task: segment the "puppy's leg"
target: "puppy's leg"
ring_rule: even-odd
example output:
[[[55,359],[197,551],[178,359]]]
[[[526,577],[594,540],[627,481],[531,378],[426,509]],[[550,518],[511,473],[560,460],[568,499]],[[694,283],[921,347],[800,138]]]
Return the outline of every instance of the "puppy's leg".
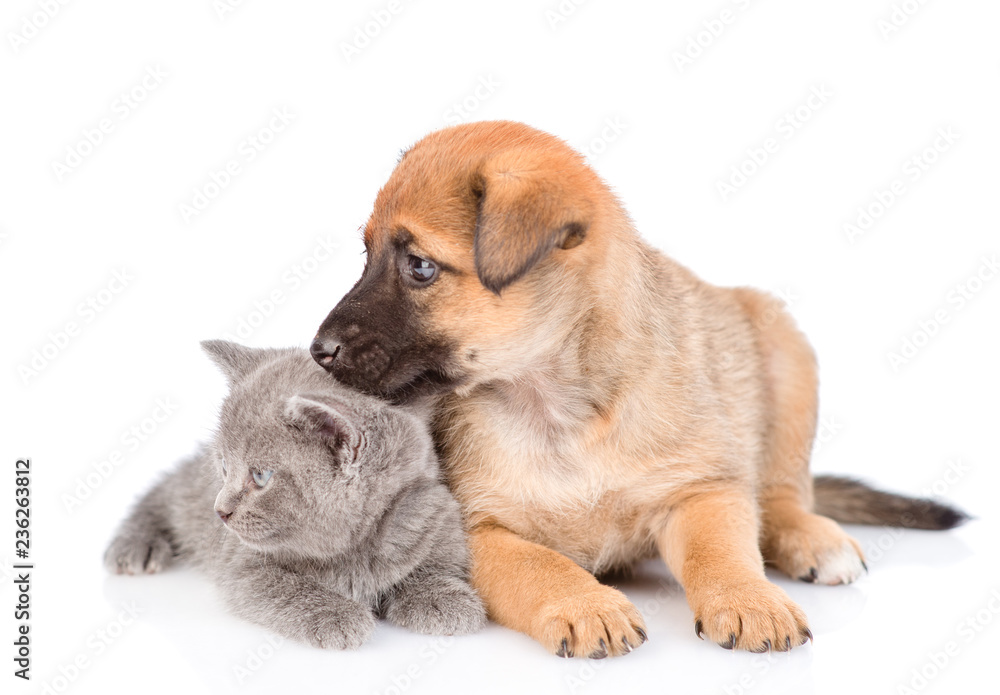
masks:
[[[693,494],[674,506],[657,538],[659,550],[671,571],[684,587],[689,604],[695,616],[696,631],[726,648],[737,648],[760,652],[772,649],[783,651],[802,644],[811,637],[804,613],[781,589],[766,579],[758,542],[758,525],[756,508],[750,492],[733,487],[717,487]]]
[[[470,541],[473,562],[471,580],[484,602],[489,616],[496,622],[529,635],[555,654],[566,657],[576,656],[596,658],[627,653],[647,640],[642,616],[621,592],[598,582],[594,576],[558,552],[526,540],[503,528],[495,526],[481,526],[471,530]]]
[[[812,513],[813,503],[812,478],[809,469],[809,459],[816,428],[818,388],[815,357],[808,343],[777,299],[752,290],[741,289],[737,292],[757,331],[758,343],[764,363],[769,430],[765,444],[764,461],[759,480],[759,498],[763,520],[762,549],[766,560],[788,575],[807,581],[834,584],[851,582],[863,574],[865,566],[860,546],[833,520]]]

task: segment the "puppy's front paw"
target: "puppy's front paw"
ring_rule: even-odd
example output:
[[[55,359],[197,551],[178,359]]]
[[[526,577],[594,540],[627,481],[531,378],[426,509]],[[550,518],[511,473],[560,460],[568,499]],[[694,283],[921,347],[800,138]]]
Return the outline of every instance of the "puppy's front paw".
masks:
[[[104,555],[104,562],[107,569],[112,573],[129,575],[158,572],[170,565],[174,558],[173,550],[166,536],[158,535],[152,535],[147,538],[139,537],[119,536],[111,544]]]
[[[406,586],[389,601],[386,610],[386,617],[396,624],[419,633],[441,635],[468,634],[480,629],[486,624],[486,614],[480,596],[466,583],[452,577],[433,581],[424,581]]]
[[[703,636],[728,649],[737,648],[759,653],[772,650],[787,651],[812,639],[804,612],[778,587],[765,580],[754,580],[715,592],[707,591],[688,599],[695,614],[695,629],[699,637]]]
[[[552,652],[561,657],[578,657],[601,658],[629,653],[647,640],[644,621],[638,610],[621,592],[611,587],[601,584],[597,588],[579,595],[566,598],[545,606],[537,618],[534,636]]]
[[[328,649],[357,649],[372,636],[376,625],[374,616],[371,610],[359,604],[352,603],[333,607],[322,607],[310,612],[306,619],[305,641],[316,647]]]

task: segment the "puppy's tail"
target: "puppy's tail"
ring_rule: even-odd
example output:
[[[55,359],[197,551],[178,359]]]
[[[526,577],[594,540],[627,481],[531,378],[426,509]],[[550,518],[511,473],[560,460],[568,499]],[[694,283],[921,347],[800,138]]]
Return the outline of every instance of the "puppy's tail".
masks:
[[[815,513],[831,518],[842,523],[899,527],[933,530],[951,529],[967,521],[970,517],[960,510],[928,499],[915,498],[877,490],[855,479],[824,475],[814,477]]]

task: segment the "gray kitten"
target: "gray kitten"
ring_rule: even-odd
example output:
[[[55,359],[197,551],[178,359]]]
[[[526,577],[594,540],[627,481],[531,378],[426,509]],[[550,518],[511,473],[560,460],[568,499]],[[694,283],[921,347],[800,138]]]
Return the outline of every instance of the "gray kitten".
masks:
[[[469,557],[458,504],[440,479],[437,460],[426,426],[410,412],[340,386],[301,349],[252,349],[222,341],[206,341],[201,344],[231,382],[214,441],[152,488],[125,519],[104,557],[111,572],[132,574],[158,572],[180,557],[209,572],[235,614],[289,638],[328,648],[357,648],[373,634],[376,614],[415,631],[432,634],[469,633],[485,625],[484,605],[468,583]]]

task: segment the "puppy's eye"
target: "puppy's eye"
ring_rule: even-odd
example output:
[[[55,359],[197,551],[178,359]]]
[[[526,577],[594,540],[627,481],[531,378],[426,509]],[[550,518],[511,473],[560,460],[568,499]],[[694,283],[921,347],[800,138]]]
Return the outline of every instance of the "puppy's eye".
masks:
[[[433,262],[414,255],[409,255],[407,261],[407,269],[411,278],[422,284],[427,283],[434,279],[437,273],[437,267]]]
[[[258,487],[263,488],[267,483],[272,476],[274,472],[269,470],[260,472],[255,470],[252,474],[254,482]]]

